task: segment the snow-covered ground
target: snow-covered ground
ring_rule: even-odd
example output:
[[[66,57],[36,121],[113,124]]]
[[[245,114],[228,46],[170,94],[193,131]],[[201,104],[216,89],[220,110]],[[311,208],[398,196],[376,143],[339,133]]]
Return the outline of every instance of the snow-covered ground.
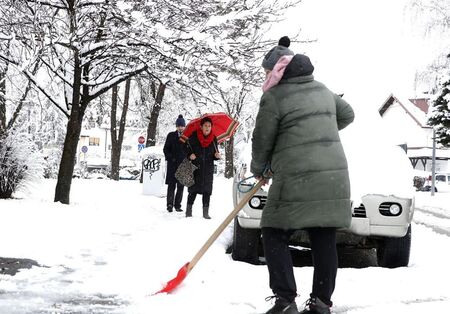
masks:
[[[137,181],[73,180],[70,206],[52,203],[55,181],[43,180],[25,199],[0,201],[0,257],[32,258],[44,266],[22,270],[14,276],[0,275],[0,314],[54,313],[141,313],[168,314],[191,313],[201,314],[214,313],[240,314],[263,313],[272,305],[263,299],[272,294],[268,286],[267,266],[256,266],[234,261],[224,252],[232,239],[232,227],[228,227],[218,240],[204,256],[178,289],[173,294],[150,296],[166,282],[174,277],[181,266],[190,260],[232,208],[231,181],[216,177],[211,204],[212,221],[201,218],[201,203],[199,198],[194,206],[194,218],[186,219],[183,213],[168,213],[165,209],[165,199],[142,195],[142,187]],[[437,193],[434,198],[427,193],[416,193],[416,204],[419,208],[415,214],[410,268],[384,269],[372,266],[363,268],[339,268],[334,300],[336,313],[447,313],[450,306],[450,274],[448,270],[450,257],[450,193]],[[295,267],[299,295],[297,302],[299,306],[309,297],[313,267]]]
[[[421,224],[430,228],[440,234],[450,237],[450,193],[446,192],[440,192],[431,197],[430,192],[418,192],[416,195],[416,209],[414,217],[414,221],[418,224]]]

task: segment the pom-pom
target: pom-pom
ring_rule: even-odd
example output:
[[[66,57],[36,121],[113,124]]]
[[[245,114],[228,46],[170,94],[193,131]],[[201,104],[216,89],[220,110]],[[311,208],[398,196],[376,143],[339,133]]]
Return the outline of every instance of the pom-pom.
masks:
[[[278,43],[279,46],[283,46],[287,48],[289,47],[291,42],[290,41],[289,37],[288,36],[284,36],[282,37],[281,37]]]

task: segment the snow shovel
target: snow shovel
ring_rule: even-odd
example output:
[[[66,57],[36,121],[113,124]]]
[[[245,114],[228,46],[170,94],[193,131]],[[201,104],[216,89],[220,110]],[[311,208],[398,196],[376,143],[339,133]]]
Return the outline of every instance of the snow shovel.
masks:
[[[262,186],[264,184],[264,180],[260,180],[245,196],[237,205],[234,209],[225,219],[221,224],[214,232],[192,259],[192,260],[180,268],[175,278],[167,282],[165,286],[159,291],[152,294],[155,295],[161,293],[169,293],[179,286],[186,277],[209,248],[218,237],[229,224],[235,217],[238,213],[253,196]]]

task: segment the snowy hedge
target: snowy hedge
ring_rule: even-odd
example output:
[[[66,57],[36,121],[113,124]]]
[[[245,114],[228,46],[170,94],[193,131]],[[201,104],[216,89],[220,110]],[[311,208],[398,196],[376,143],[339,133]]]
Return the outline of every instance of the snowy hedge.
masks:
[[[43,167],[43,160],[37,149],[36,145],[31,140],[28,134],[17,131],[12,131],[4,135],[0,139],[0,199],[5,198],[11,198],[14,192],[20,189],[25,189],[35,180],[42,177]]]
[[[60,162],[62,154],[62,149],[60,148],[55,148],[51,150],[49,150],[45,153],[43,158],[44,162],[43,176],[47,179],[56,179],[58,175],[59,167]]]

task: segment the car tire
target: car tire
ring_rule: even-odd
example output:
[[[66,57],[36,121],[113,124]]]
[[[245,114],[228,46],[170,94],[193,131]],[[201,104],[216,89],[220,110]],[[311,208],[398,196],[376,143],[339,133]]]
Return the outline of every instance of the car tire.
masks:
[[[376,251],[377,253],[377,261],[379,266],[389,268],[405,267],[408,266],[410,254],[411,240],[411,224],[405,236],[400,238],[385,238],[379,241]]]
[[[232,251],[231,256],[233,260],[245,262],[253,264],[259,264],[259,256],[258,251],[261,235],[260,229],[256,229],[244,228],[239,225],[237,216],[234,221],[234,227],[233,238]]]

